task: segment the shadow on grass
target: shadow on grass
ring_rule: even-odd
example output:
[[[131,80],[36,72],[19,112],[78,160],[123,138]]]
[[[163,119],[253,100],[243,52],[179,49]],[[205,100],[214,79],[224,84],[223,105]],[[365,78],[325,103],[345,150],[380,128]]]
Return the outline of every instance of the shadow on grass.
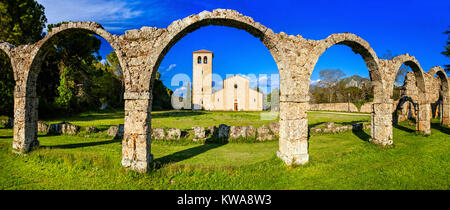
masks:
[[[180,151],[174,153],[154,160],[154,169],[159,169],[163,167],[165,165],[171,163],[179,162],[193,157],[212,149],[213,149],[224,145],[228,143],[206,143],[202,145],[200,145],[195,147]]]
[[[364,141],[369,142],[370,140],[371,136],[364,131],[365,130],[360,130],[352,129],[352,133],[360,139]]]
[[[442,132],[443,133],[450,135],[450,128],[448,127],[443,126],[439,123],[431,123],[431,128],[437,129],[438,130]]]
[[[411,133],[415,133],[416,131],[410,128],[397,124],[393,124],[393,128],[394,127],[400,130]]]
[[[186,117],[200,115],[206,114],[200,111],[177,111],[175,112],[171,112],[153,113],[151,114],[152,118],[160,118],[177,117]]]
[[[64,149],[68,149],[84,147],[95,146],[121,142],[121,139],[114,139],[105,141],[87,142],[83,143],[67,144],[60,145],[44,146],[39,146],[42,148],[47,148],[54,149],[52,148]]]
[[[0,139],[11,139],[14,137],[12,136],[0,136]]]

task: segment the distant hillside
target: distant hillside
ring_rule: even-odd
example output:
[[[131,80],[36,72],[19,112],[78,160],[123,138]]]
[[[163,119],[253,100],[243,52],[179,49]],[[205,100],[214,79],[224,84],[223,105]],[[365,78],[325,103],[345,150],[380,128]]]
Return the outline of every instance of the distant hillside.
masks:
[[[346,78],[343,78],[342,81],[344,81],[346,85],[346,87],[355,87],[362,88],[363,84],[365,84],[369,86],[371,86],[371,82],[370,79],[361,77],[362,76],[354,75]]]
[[[361,89],[364,83],[365,84],[368,86],[371,86],[371,82],[370,79],[361,77],[362,76],[356,75],[352,75],[354,76],[347,77],[340,80],[339,82],[343,80],[346,85],[346,87],[357,87]],[[310,87],[310,88],[314,90],[322,85],[321,81],[317,81],[319,82],[312,83]]]

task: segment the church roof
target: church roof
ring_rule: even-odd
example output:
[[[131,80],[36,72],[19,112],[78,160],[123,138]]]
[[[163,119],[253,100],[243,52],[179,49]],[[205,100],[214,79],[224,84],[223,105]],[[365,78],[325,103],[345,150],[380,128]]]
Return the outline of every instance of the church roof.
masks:
[[[208,50],[203,49],[201,50],[195,51],[192,53],[214,53],[212,51],[208,51]]]
[[[249,81],[251,80],[247,77],[237,74],[234,75],[223,80],[227,80],[234,77],[240,77]]]

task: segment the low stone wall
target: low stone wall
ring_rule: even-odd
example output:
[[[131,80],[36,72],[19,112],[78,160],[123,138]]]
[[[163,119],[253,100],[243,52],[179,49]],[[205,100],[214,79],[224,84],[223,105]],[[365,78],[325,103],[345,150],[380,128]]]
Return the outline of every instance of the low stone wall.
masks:
[[[371,124],[368,122],[357,123],[351,124],[339,124],[332,122],[328,122],[326,123],[320,124],[310,129],[310,133],[335,133],[344,132],[350,130],[355,131],[359,131],[369,129],[371,128]]]
[[[151,136],[152,140],[173,140],[188,139],[194,141],[213,141],[217,140],[223,142],[244,139],[252,139],[258,141],[262,141],[277,140],[279,136],[279,122],[271,122],[268,126],[264,125],[257,128],[253,126],[230,126],[222,124],[217,127],[215,126],[203,127],[194,127],[191,129],[165,128],[153,128]],[[351,130],[355,131],[370,128],[370,123],[366,122],[362,123],[346,124],[342,124],[331,122],[323,123],[310,128],[310,133],[336,133]],[[81,129],[81,127],[65,122],[57,123],[49,125],[41,121],[38,121],[38,131],[44,133],[55,135],[65,134],[70,135],[77,135]],[[107,135],[118,139],[123,138],[124,132],[124,124],[114,126],[110,126],[106,133]],[[84,127],[84,130],[88,133],[96,133],[101,131],[95,127]]]
[[[353,103],[347,104],[349,103],[331,103],[311,104],[309,106],[309,110],[316,111],[334,111],[351,112],[372,113],[372,106],[373,102],[366,102],[361,106],[359,110],[358,109]],[[397,106],[398,102],[399,101],[394,101],[392,110],[395,110]]]
[[[318,111],[334,111],[353,112],[358,112],[358,108],[352,103],[322,103],[318,104],[310,104],[309,106],[309,110]]]
[[[372,106],[373,102],[366,102],[368,103],[364,103],[360,108],[360,111],[359,112],[367,113],[371,113],[372,111]]]
[[[190,139],[193,141],[221,141],[223,142],[236,140],[241,139],[253,139],[259,141],[275,140],[278,138],[279,126],[279,122],[271,122],[269,126],[263,125],[257,128],[253,126],[230,126],[223,124],[219,125],[218,127],[214,126],[204,127],[194,127],[191,129],[187,129],[183,130],[176,128],[152,128],[152,139],[157,140],[169,140]]]

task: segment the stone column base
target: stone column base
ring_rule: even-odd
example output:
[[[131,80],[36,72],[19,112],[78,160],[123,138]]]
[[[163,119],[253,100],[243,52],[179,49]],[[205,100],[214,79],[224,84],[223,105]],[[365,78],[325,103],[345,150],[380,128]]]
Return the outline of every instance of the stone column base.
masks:
[[[17,145],[14,141],[13,144],[13,148],[12,152],[18,154],[24,154],[36,149],[40,146],[40,142],[38,140],[34,140],[28,145]]]
[[[370,142],[374,144],[379,145],[385,147],[383,146],[388,146],[393,144],[393,140],[392,139],[388,140],[379,140],[372,138],[370,138],[369,141]]]
[[[122,161],[122,165],[125,167],[138,172],[143,173],[147,172],[149,168],[151,162],[153,162],[153,154],[149,154],[147,157],[147,161],[128,160],[123,158]]]
[[[281,159],[286,165],[302,165],[308,162],[309,160],[309,154],[294,154],[296,155],[283,154],[282,152],[278,151],[277,152],[277,157]]]

